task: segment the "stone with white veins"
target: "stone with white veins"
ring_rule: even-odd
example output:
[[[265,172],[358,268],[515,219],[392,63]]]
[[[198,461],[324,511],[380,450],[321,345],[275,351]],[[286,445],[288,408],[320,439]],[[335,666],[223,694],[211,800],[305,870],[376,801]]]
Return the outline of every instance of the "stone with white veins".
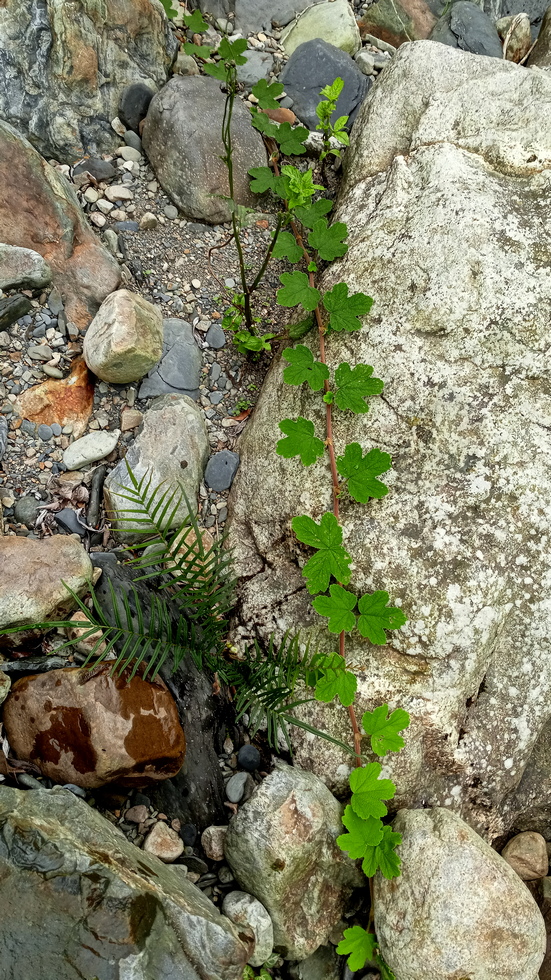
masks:
[[[385,383],[384,397],[372,400],[367,416],[339,415],[334,427],[338,453],[351,441],[390,452],[389,495],[364,507],[343,500],[341,514],[346,546],[354,560],[353,589],[359,595],[384,588],[409,617],[405,628],[391,633],[387,647],[375,647],[353,632],[346,641],[350,663],[360,665],[356,713],[384,703],[410,711],[411,725],[404,750],[386,758],[401,801],[454,807],[491,838],[509,829],[524,808],[520,780],[548,718],[551,693],[551,608],[547,584],[551,577],[551,553],[546,544],[550,523],[551,408],[548,345],[549,336],[551,229],[541,219],[541,202],[551,194],[551,128],[543,122],[551,97],[551,77],[543,71],[528,72],[509,62],[480,57],[426,40],[402,46],[364,102],[352,132],[339,199],[331,218],[348,223],[348,254],[323,273],[321,290],[345,280],[351,292],[366,291],[375,301],[359,332],[333,335],[327,344],[330,370],[343,361],[371,364]],[[307,468],[276,456],[277,422],[304,414],[304,392],[282,383],[282,363],[274,365],[239,446],[241,463],[230,500],[231,538],[239,577],[239,620],[247,635],[266,639],[299,629],[313,647],[327,640],[325,621],[313,613],[300,568],[310,552],[298,556],[289,528],[295,514],[320,515],[331,508],[331,479],[326,459]],[[328,741],[295,736],[295,762],[316,772],[333,787],[345,787],[350,761]],[[339,707],[314,704],[296,709],[310,723],[349,743],[348,719]],[[550,809],[551,779],[534,799],[532,818]],[[323,407],[309,402],[307,415],[324,432]]]
[[[120,434],[120,430],[116,429],[112,431],[100,430],[91,432],[72,443],[64,452],[63,461],[68,470],[78,470],[86,465],[97,461],[109,455],[116,447]]]

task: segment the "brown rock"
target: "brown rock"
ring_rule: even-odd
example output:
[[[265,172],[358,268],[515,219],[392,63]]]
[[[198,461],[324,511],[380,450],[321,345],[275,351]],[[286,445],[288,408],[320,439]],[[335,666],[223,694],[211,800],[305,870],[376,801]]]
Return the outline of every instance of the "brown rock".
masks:
[[[87,680],[90,672],[82,668],[67,668],[24,678],[15,683],[4,707],[3,719],[7,737],[14,752],[19,759],[35,762],[43,774],[60,783],[70,782],[85,788],[95,788],[115,781],[121,785],[142,785],[174,776],[181,768],[185,754],[185,739],[174,700],[159,677],[152,684],[137,674],[130,680],[128,675],[111,677],[109,664],[104,664]]]
[[[281,107],[277,109],[271,109],[261,110],[271,119],[279,123],[289,122],[291,125],[298,119],[292,110],[284,107]]]
[[[125,812],[124,819],[130,822],[140,824],[144,822],[148,817],[148,810],[146,806],[142,804],[131,807]]]
[[[54,284],[62,295],[68,319],[80,327],[86,327],[107,295],[118,287],[120,276],[118,263],[99,242],[85,219],[73,189],[65,179],[41,157],[39,153],[8,124],[0,120],[0,224],[3,241],[7,244],[33,249],[47,261],[52,270]]]
[[[94,388],[91,375],[83,359],[79,357],[73,364],[70,374],[62,380],[50,379],[25,391],[21,396],[15,406],[21,416],[37,424],[47,424],[58,423],[62,426],[73,424],[73,436],[78,439],[85,431],[93,408]]]
[[[206,828],[201,837],[201,843],[206,856],[212,860],[221,862],[224,858],[224,844],[228,828],[227,826],[213,826],[215,825]]]
[[[427,39],[436,22],[436,18],[429,8],[425,0],[377,0],[362,16],[359,26],[362,37],[370,34],[396,47],[409,41]]]
[[[526,13],[517,13],[519,14],[504,17],[496,21],[495,27],[504,47],[504,53],[506,60],[518,63],[528,54],[532,43],[530,19]]]
[[[541,834],[529,831],[518,834],[509,841],[502,852],[502,856],[523,880],[529,881],[546,877],[548,872],[549,863],[546,842]]]
[[[72,609],[75,604],[64,583],[78,594],[84,594],[92,577],[92,564],[80,541],[73,536],[56,535],[41,541],[21,536],[3,536],[0,540],[0,629],[39,623],[56,618]],[[0,643],[9,638],[0,637]]]
[[[176,860],[183,853],[184,847],[184,843],[177,833],[169,827],[164,822],[159,821],[152,828],[144,842],[143,849],[166,863],[170,863]]]
[[[76,641],[75,645],[75,649],[79,652],[87,656],[93,653],[94,656],[99,656],[105,652],[106,644],[103,640],[98,645],[98,640],[101,640],[102,635],[102,631],[98,630],[91,634],[87,635],[92,624],[84,612],[77,610],[71,618],[71,622],[75,622],[75,626],[66,628],[66,632],[68,639]]]

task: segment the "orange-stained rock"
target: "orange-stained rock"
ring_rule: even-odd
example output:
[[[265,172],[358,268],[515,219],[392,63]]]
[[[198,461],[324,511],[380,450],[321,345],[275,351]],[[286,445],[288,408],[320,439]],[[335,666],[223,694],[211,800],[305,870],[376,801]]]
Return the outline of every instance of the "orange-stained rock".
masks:
[[[83,359],[79,357],[73,364],[70,374],[62,380],[49,379],[26,390],[21,396],[15,406],[21,416],[37,424],[47,424],[58,423],[62,426],[73,424],[73,437],[78,438],[84,433],[93,408],[94,388],[92,377]]]
[[[73,188],[60,173],[47,163],[33,147],[5,122],[0,120],[0,224],[2,241],[7,244],[30,248],[42,255],[52,269],[54,284],[62,295],[68,319],[80,327],[86,327],[92,319],[105,297],[117,288],[120,278],[118,264],[96,237],[83,213]]]
[[[295,114],[291,109],[283,107],[276,109],[269,109],[261,110],[271,119],[279,123],[289,122],[291,124],[295,123],[297,118]]]
[[[66,668],[17,680],[4,705],[3,719],[6,736],[16,757],[36,764],[44,775],[59,783],[70,782],[85,788],[96,788],[113,782],[141,786],[176,775],[183,763],[185,755],[185,737],[180,724],[176,705],[164,682],[158,677],[152,684],[137,674],[134,678],[109,676],[110,664],[104,664],[87,680],[90,671],[83,668]]]

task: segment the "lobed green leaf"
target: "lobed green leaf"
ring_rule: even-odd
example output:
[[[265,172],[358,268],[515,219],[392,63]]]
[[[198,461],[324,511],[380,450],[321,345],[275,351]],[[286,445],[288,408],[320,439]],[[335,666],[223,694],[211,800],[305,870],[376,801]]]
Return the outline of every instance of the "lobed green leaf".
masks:
[[[324,703],[329,703],[337,697],[342,705],[347,707],[352,705],[357,688],[357,679],[354,673],[347,670],[345,660],[337,653],[322,655],[318,665],[319,675],[316,683],[315,692],[316,699]]]
[[[337,469],[340,475],[346,480],[350,495],[358,502],[365,504],[369,498],[381,499],[388,494],[388,487],[376,478],[381,474],[387,471],[391,465],[391,457],[377,448],[371,450],[363,457],[361,446],[357,443],[352,443],[346,446],[344,455],[337,457]]]
[[[282,356],[290,363],[290,367],[286,368],[283,373],[284,380],[287,384],[296,385],[307,383],[312,391],[317,391],[323,388],[325,380],[329,379],[329,370],[326,364],[315,360],[311,350],[302,344],[292,348],[285,348]]]
[[[329,587],[330,596],[320,596],[313,601],[312,605],[319,614],[329,619],[328,626],[329,632],[334,633],[348,632],[354,629],[356,621],[356,617],[353,612],[357,602],[357,597],[336,583]]]
[[[286,307],[293,307],[301,304],[305,310],[310,311],[314,310],[321,298],[319,291],[314,287],[310,286],[308,277],[304,272],[295,271],[291,273],[284,273],[280,275],[280,280],[283,284],[283,288],[280,288],[277,292],[277,300],[278,304]]]
[[[382,393],[385,384],[379,379],[372,377],[373,369],[370,365],[358,364],[352,369],[348,363],[341,363],[335,373],[335,381],[337,388],[335,395],[335,402],[340,409],[349,410],[357,414],[366,413],[370,408],[363,399]]]
[[[348,285],[344,283],[337,283],[332,290],[324,294],[323,303],[325,308],[330,315],[329,326],[336,331],[352,331],[361,329],[359,318],[369,312],[374,301],[364,293],[358,293],[348,296]]]
[[[280,107],[276,97],[281,95],[284,90],[284,84],[277,82],[268,83],[266,79],[262,78],[252,87],[252,93],[256,98],[261,109],[277,109]]]
[[[287,258],[290,262],[297,263],[303,256],[303,250],[297,243],[293,234],[289,232],[280,232],[273,250],[272,254],[274,258]]]
[[[316,549],[316,554],[309,559],[303,570],[303,574],[306,578],[308,591],[313,594],[327,591],[332,576],[340,583],[347,584],[350,579],[350,556],[342,544],[342,529],[333,513],[328,512],[323,515],[319,524],[306,515],[293,518],[292,527],[299,541]]]
[[[277,446],[277,454],[286,458],[292,458],[299,455],[303,465],[311,465],[324,453],[325,449],[323,441],[316,437],[313,422],[300,417],[296,420],[286,419],[279,423],[279,428],[287,437],[278,441]]]
[[[337,947],[337,953],[340,955],[348,955],[348,968],[353,973],[363,969],[367,962],[373,960],[376,954],[377,946],[376,936],[368,932],[360,926],[356,925],[344,931],[343,938],[339,943]]]
[[[363,637],[369,639],[374,645],[385,645],[387,641],[385,630],[399,629],[407,622],[407,618],[399,607],[391,607],[387,605],[389,601],[389,595],[386,591],[380,590],[371,594],[367,594],[361,597],[358,603],[360,614],[357,625],[358,630]]]
[[[326,214],[332,210],[333,203],[326,198],[320,198],[307,206],[297,207],[295,213],[299,221],[307,228],[313,228],[316,222]]]
[[[343,241],[347,236],[348,232],[346,224],[338,222],[330,226],[325,218],[321,218],[315,222],[313,229],[308,236],[308,244],[317,251],[322,259],[330,261],[342,256],[347,252],[348,247]]]
[[[406,741],[398,733],[409,727],[410,719],[408,712],[402,709],[396,709],[388,716],[388,705],[384,704],[378,707],[371,712],[365,712],[362,718],[362,726],[367,735],[371,735],[371,744],[373,752],[381,757],[390,751],[398,751],[404,747]]]
[[[380,818],[386,816],[388,811],[383,801],[394,798],[396,788],[394,784],[390,779],[379,779],[382,768],[380,763],[374,762],[353,770],[350,776],[350,785],[353,792],[350,804],[355,814],[363,819],[374,817]]]

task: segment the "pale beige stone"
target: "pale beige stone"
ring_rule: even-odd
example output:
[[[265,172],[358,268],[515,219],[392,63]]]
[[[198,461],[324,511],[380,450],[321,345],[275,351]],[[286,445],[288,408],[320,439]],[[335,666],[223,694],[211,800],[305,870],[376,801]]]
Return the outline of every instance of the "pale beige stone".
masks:
[[[161,360],[163,328],[161,311],[144,298],[124,288],[111,294],[104,302],[89,327],[84,340],[83,354],[89,369],[101,379],[113,383],[124,383],[139,380]]]
[[[171,863],[177,859],[183,853],[184,845],[182,838],[163,821],[158,821],[152,828],[144,841],[143,848],[146,852],[155,856],[166,863]]]
[[[528,831],[516,835],[507,844],[502,852],[502,856],[523,880],[534,880],[546,877],[548,873],[549,863],[545,838],[538,833]]]

